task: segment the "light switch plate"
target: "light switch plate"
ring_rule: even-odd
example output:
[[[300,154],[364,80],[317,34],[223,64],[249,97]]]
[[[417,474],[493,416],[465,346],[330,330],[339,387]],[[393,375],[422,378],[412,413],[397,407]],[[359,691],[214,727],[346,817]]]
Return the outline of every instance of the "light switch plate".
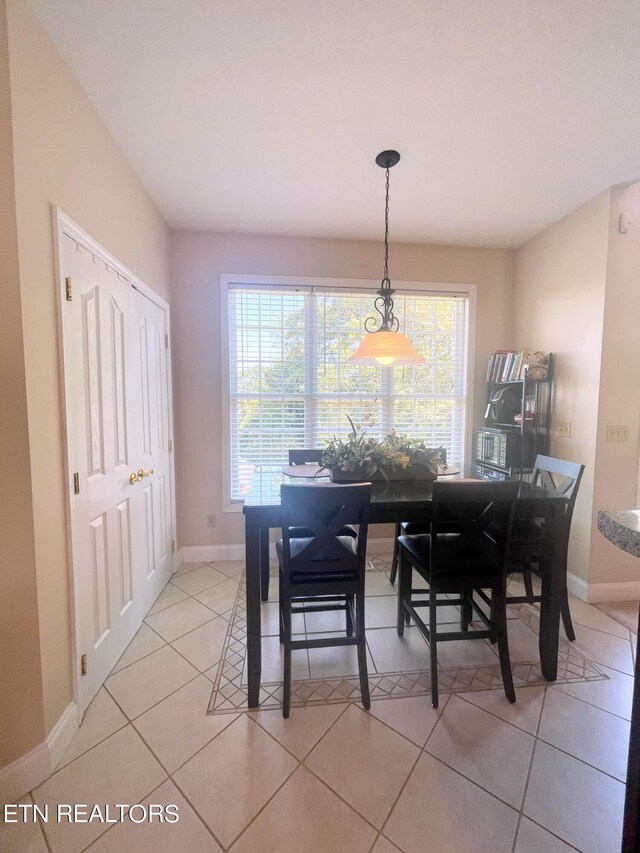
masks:
[[[558,437],[571,437],[571,422],[565,422],[557,425],[556,429],[556,433]]]
[[[606,438],[606,442],[629,442],[629,425],[607,425]]]

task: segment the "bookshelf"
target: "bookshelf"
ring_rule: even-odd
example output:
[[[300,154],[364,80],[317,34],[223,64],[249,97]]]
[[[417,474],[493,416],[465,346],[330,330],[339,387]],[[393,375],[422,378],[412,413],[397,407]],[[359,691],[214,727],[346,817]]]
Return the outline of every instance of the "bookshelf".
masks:
[[[474,441],[474,464],[477,474],[487,479],[524,478],[531,473],[536,455],[549,453],[551,422],[551,395],[553,375],[553,354],[531,353],[524,351],[498,350],[489,357],[487,368],[487,389],[484,427],[476,431]]]

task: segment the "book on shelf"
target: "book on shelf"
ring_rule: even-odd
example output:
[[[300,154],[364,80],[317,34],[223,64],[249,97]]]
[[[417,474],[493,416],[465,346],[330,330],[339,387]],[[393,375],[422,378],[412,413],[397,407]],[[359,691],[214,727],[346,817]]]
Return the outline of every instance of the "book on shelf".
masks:
[[[547,370],[543,371],[539,368],[546,368],[549,363],[549,358],[548,354],[540,352],[533,353],[526,351],[502,350],[496,350],[489,358],[487,367],[486,382],[491,383],[513,382],[523,379],[523,367],[530,368],[534,366],[540,370],[540,374],[537,378],[546,378]]]
[[[520,371],[525,355],[525,351],[501,350],[497,350],[489,358],[487,369],[487,382],[494,383],[514,381],[520,377]]]

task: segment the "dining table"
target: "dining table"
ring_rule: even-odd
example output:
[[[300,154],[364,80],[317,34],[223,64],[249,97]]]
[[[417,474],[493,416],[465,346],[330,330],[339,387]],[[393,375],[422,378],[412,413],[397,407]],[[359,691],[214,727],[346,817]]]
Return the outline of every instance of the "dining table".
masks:
[[[281,528],[280,486],[296,473],[276,466],[257,466],[244,502],[246,581],[246,662],[248,707],[259,706],[261,674],[261,601],[266,599],[269,567],[269,530]],[[539,649],[541,671],[546,680],[554,681],[557,676],[560,611],[563,590],[566,582],[566,536],[565,509],[568,501],[561,495],[525,481],[520,481],[516,509],[517,518],[542,518],[544,534],[540,564],[541,586]],[[408,480],[373,481],[368,525],[407,522],[429,523],[433,490],[433,480]],[[478,479],[473,468],[463,466],[453,479]],[[318,481],[316,477],[298,477],[301,488]]]

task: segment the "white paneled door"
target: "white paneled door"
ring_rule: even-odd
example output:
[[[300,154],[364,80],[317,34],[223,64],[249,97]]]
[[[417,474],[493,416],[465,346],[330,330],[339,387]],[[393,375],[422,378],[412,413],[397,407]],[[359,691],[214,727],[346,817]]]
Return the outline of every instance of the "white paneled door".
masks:
[[[168,358],[165,308],[144,295],[95,245],[59,229],[64,377],[70,493],[70,511],[77,660],[77,699],[81,715],[136,632],[147,611],[172,573],[173,508],[171,481]]]

